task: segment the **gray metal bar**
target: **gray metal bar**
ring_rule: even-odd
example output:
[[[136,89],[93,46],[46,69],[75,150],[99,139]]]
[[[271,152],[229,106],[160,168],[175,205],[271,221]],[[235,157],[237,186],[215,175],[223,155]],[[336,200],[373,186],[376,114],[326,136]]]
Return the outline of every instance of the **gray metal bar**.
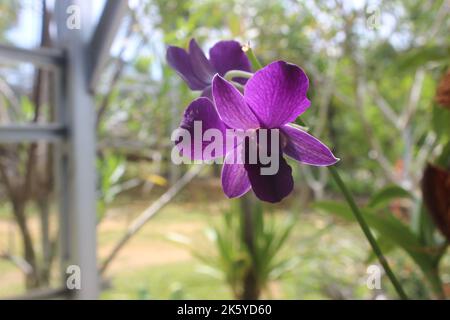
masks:
[[[60,67],[64,62],[64,55],[63,51],[51,48],[25,49],[2,44],[0,44],[0,57],[3,59],[20,62],[26,62],[31,63],[36,66],[42,68],[52,69]]]
[[[59,212],[58,219],[59,230],[58,228],[59,244],[60,272],[62,282],[61,285],[66,286],[67,275],[66,271],[71,262],[71,254],[70,245],[72,236],[70,230],[69,210],[70,206],[70,191],[68,186],[69,176],[69,161],[68,156],[67,139],[61,143],[58,143],[53,146],[54,174],[55,194],[57,195]],[[53,96],[55,108],[53,117],[56,122],[66,126],[68,125],[67,112],[67,103],[65,79],[65,71],[64,67],[53,72],[54,80],[54,89]]]
[[[44,125],[32,124],[25,124],[23,125],[6,125],[0,126],[0,142],[3,143],[33,142],[40,141],[45,141],[54,142],[61,141],[65,137],[66,133],[65,127],[61,125],[53,124]]]
[[[5,300],[29,300],[58,299],[65,298],[63,299],[69,298],[73,293],[64,286],[62,287],[49,288],[35,289],[31,290],[22,295],[19,295],[6,298]],[[111,281],[110,279],[106,279],[101,281],[101,289],[108,289],[112,287]]]
[[[51,288],[35,289],[26,293],[22,295],[14,296],[8,298],[5,300],[31,300],[54,299],[59,299],[67,297],[70,295],[70,291],[69,291],[64,287],[61,287],[57,288]]]
[[[88,90],[88,61],[87,57],[91,24],[92,2],[84,0],[59,0],[55,2],[58,37],[58,44],[66,50],[67,56],[64,76],[67,119],[69,130],[67,141],[68,181],[69,201],[68,224],[70,228],[70,263],[79,266],[81,273],[81,289],[73,291],[75,299],[94,299],[98,297],[100,291],[97,264],[96,215],[96,170],[95,166],[96,154],[95,110],[93,102],[93,98]],[[75,6],[81,14],[81,25],[79,29],[68,29],[66,23],[68,17],[67,10],[68,6]]]
[[[99,80],[102,70],[108,58],[111,47],[118,30],[123,17],[125,16],[127,7],[127,0],[107,0],[99,22],[91,39],[89,49],[90,66],[89,75],[89,88],[94,93],[96,85]]]

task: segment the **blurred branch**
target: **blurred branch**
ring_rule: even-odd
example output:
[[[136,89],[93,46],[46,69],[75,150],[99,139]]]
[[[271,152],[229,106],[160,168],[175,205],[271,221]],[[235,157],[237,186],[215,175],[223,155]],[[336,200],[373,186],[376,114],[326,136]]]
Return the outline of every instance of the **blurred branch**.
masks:
[[[132,222],[124,236],[117,243],[111,251],[100,267],[99,274],[103,274],[122,248],[129,240],[135,234],[152,218],[163,208],[200,173],[204,166],[202,165],[197,165],[193,167],[180,179],[151,205],[145,210]]]
[[[426,39],[433,39],[438,33],[441,29],[442,25],[446,20],[446,18],[450,11],[450,1],[446,0],[444,0],[441,6],[438,11],[433,24],[429,30],[430,30],[429,34]]]
[[[98,128],[102,117],[105,112],[110,105],[112,96],[113,90],[117,85],[122,75],[126,62],[123,57],[128,47],[130,37],[136,32],[136,28],[142,39],[138,44],[135,50],[136,55],[140,51],[142,47],[149,43],[150,43],[150,37],[142,31],[139,20],[136,14],[135,10],[130,10],[130,14],[131,20],[128,26],[123,44],[117,58],[115,60],[116,65],[115,68],[116,68],[109,85],[109,91],[104,96],[100,104],[97,114],[96,127]],[[148,88],[140,88],[139,91],[148,91]]]
[[[377,138],[371,123],[367,118],[364,110],[366,94],[366,80],[364,76],[365,65],[364,62],[364,55],[357,50],[359,49],[356,37],[354,30],[355,19],[353,14],[349,15],[344,15],[344,31],[346,36],[344,46],[345,52],[351,57],[354,77],[354,82],[355,94],[353,100],[361,121],[363,129],[372,149],[377,153],[375,158],[383,169],[384,174],[387,179],[393,182],[396,181],[394,174],[394,168],[390,162],[385,156],[379,140]]]
[[[324,188],[327,182],[327,177],[328,175],[326,170],[322,170],[325,168],[317,168],[319,176],[318,178],[315,178],[312,171],[313,169],[309,166],[301,166],[301,169],[305,177],[306,181],[308,185],[312,190],[314,194],[315,199],[322,199],[324,195]]]
[[[411,87],[408,101],[405,107],[404,111],[401,116],[400,128],[404,129],[408,126],[417,109],[420,98],[422,93],[422,89],[425,76],[425,71],[422,67],[416,70],[416,71],[413,83]]]
[[[114,90],[115,86],[119,79],[125,66],[125,62],[122,57],[125,52],[127,48],[128,41],[127,41],[130,37],[132,33],[133,29],[133,21],[129,23],[124,42],[119,53],[118,54],[118,58],[114,61],[116,61],[115,71],[109,84],[109,91],[104,95],[97,113],[96,126],[98,128],[101,120],[106,110],[111,102],[112,94]]]
[[[387,120],[388,120],[393,124],[396,129],[400,130],[401,128],[399,120],[399,116],[380,93],[378,90],[377,86],[373,83],[368,85],[368,89],[373,97],[376,104],[379,108]]]
[[[425,141],[421,147],[416,158],[416,162],[418,165],[418,167],[422,168],[431,153],[435,143],[437,140],[437,135],[432,131],[426,135],[425,140]]]
[[[361,66],[355,65],[356,73],[356,85],[355,104],[365,131],[367,139],[369,140],[371,147],[375,150],[376,154],[376,159],[384,170],[385,175],[391,182],[396,182],[394,175],[394,169],[390,162],[384,155],[384,153],[380,143],[375,136],[373,128],[371,124],[366,117],[363,109],[365,97],[365,84],[364,80],[358,70],[361,70]]]
[[[400,128],[402,129],[402,133],[404,145],[403,158],[403,175],[402,180],[404,186],[410,189],[413,188],[412,182],[414,181],[414,170],[412,170],[414,137],[410,123],[416,113],[422,92],[425,74],[424,68],[420,68],[416,70],[412,86],[411,87],[408,101],[400,119]]]
[[[321,137],[324,131],[328,124],[328,112],[333,94],[335,90],[335,80],[337,61],[333,59],[329,61],[330,64],[325,75],[321,80],[321,94],[319,97],[318,109],[319,108],[317,124],[314,125],[314,132],[316,136]]]
[[[412,177],[414,185],[419,185],[420,181],[422,178],[422,171],[435,146],[437,139],[435,132],[431,131],[427,133],[424,142],[420,148],[415,159],[414,167],[412,169]]]
[[[0,114],[0,123],[5,124],[10,123],[11,117],[16,118],[19,113],[21,108],[21,104],[19,100],[13,90],[5,80],[0,76],[0,92],[10,104],[11,108],[5,106],[5,110],[1,107]],[[8,112],[10,110],[11,114]]]
[[[0,258],[3,259],[7,260],[11,262],[21,270],[25,275],[29,275],[33,273],[33,268],[26,260],[19,256],[12,255],[8,253],[2,253],[1,255],[0,253]]]
[[[111,149],[124,155],[127,157],[127,160],[139,160],[152,161],[156,158],[160,157],[161,153],[159,150],[166,149],[172,147],[171,141],[159,143],[148,143],[133,139],[109,138],[105,138],[100,141],[97,146],[97,149],[100,153],[106,150]]]

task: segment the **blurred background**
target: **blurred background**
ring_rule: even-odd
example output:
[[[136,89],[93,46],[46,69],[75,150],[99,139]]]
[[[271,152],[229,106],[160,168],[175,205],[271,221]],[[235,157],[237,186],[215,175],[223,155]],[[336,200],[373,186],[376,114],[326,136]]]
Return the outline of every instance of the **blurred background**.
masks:
[[[197,96],[165,62],[165,52],[168,44],[186,48],[190,39],[194,37],[206,53],[219,40],[234,39],[251,46],[262,64],[281,59],[300,65],[310,78],[311,108],[302,116],[314,135],[326,143],[341,160],[339,166],[342,175],[359,202],[394,271],[410,297],[421,299],[442,298],[450,295],[450,258],[446,250],[450,231],[448,160],[450,123],[450,79],[445,77],[450,61],[450,0],[381,1],[359,0],[282,0],[274,1],[252,0],[130,0],[119,25],[94,95],[96,135],[96,198],[97,261],[102,277],[101,299],[370,299],[397,298],[387,278],[381,272],[381,286],[371,286],[369,277],[376,275],[369,266],[378,264],[326,169],[292,164],[295,182],[295,191],[279,205],[253,203],[248,209],[242,201],[226,199],[220,187],[220,166],[173,165],[170,159],[172,148],[171,133],[179,124],[184,108]],[[61,283],[60,217],[51,143],[39,142],[2,143],[0,147],[0,298],[20,296],[46,288],[58,288]],[[30,64],[1,59],[0,64],[0,125],[53,123],[55,106],[53,92],[58,88],[53,73]],[[0,43],[27,49],[55,47],[54,0],[0,0]],[[250,210],[252,216],[254,251],[248,248],[244,218]],[[92,19],[97,22],[107,1],[95,1],[92,7]],[[426,167],[431,173],[427,183],[421,183]],[[423,199],[430,199],[431,206],[423,203]]]

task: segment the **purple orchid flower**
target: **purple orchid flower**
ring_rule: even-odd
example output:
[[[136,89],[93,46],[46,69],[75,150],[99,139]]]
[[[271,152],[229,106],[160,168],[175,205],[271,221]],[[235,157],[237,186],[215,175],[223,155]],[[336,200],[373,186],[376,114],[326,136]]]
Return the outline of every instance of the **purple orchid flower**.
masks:
[[[292,169],[283,157],[283,154],[301,163],[316,166],[327,166],[335,164],[339,160],[333,154],[328,147],[316,138],[290,123],[292,122],[311,105],[306,95],[309,85],[309,81],[302,69],[295,65],[282,61],[276,61],[258,71],[250,78],[245,86],[243,95],[229,82],[219,75],[215,76],[212,82],[212,93],[214,100],[214,105],[208,98],[199,98],[193,101],[186,110],[182,125],[192,127],[194,121],[202,121],[203,129],[215,128],[223,132],[228,128],[243,130],[278,129],[280,139],[279,150],[270,150],[280,154],[278,173],[271,175],[262,175],[260,170],[263,165],[259,161],[255,164],[239,163],[232,159],[236,153],[249,151],[244,141],[237,145],[235,150],[225,152],[225,159],[222,171],[222,184],[224,192],[229,198],[240,197],[252,189],[258,198],[264,201],[275,203],[280,201],[289,194],[293,189]],[[206,147],[205,143],[202,148]]]
[[[217,42],[209,51],[209,61],[195,40],[191,39],[189,45],[189,51],[173,46],[169,47],[166,54],[166,59],[168,63],[185,81],[191,90],[198,91],[202,91],[202,96],[211,98],[211,86],[212,80],[215,74],[223,76],[231,70],[251,71],[249,60],[243,51],[239,42],[233,40]],[[232,79],[244,85],[247,79],[239,78]]]

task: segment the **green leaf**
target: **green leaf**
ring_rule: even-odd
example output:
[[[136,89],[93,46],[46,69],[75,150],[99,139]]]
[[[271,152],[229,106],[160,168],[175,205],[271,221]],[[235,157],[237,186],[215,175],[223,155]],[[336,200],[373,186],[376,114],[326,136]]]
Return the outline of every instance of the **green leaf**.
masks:
[[[142,56],[137,58],[134,64],[135,69],[139,72],[145,74],[149,72],[151,64],[152,64],[153,60],[151,56]]]
[[[378,232],[380,237],[385,239],[393,243],[404,250],[419,267],[423,273],[433,286],[434,290],[437,291],[438,287],[435,274],[436,272],[432,257],[421,244],[420,241],[409,228],[400,221],[391,215],[387,216],[381,216],[377,215],[372,211],[368,209],[361,209],[362,212],[370,228],[374,229]],[[354,221],[354,219],[350,209],[347,204],[333,201],[322,201],[314,204],[314,207],[328,213],[336,215],[348,221]]]
[[[424,246],[431,247],[436,247],[439,245],[436,241],[435,236],[436,227],[426,209],[420,201],[417,205],[417,210],[414,214],[415,218],[415,228],[417,232],[419,239]]]
[[[438,45],[430,45],[423,47],[419,47],[410,49],[406,52],[399,52],[400,59],[397,66],[400,70],[410,70],[424,65],[431,62],[447,61],[449,56],[449,48],[444,46]]]
[[[450,118],[450,111],[447,109],[440,107],[434,106],[432,112],[432,120],[433,128],[437,135],[439,140],[448,141],[450,140],[450,132],[449,128]]]
[[[414,196],[410,192],[399,186],[395,185],[389,185],[376,193],[372,196],[369,202],[368,207],[372,209],[376,209],[384,207],[390,203],[393,199],[402,198],[407,198],[414,199]]]
[[[340,202],[334,201],[318,201],[320,202],[316,202],[311,206],[315,209],[318,209],[322,211],[322,212],[329,213],[344,219],[351,222],[355,219],[354,218],[351,212],[346,204]]]
[[[21,109],[22,114],[24,117],[24,119],[28,119],[27,120],[32,118],[34,113],[35,107],[34,103],[26,96],[22,96],[21,99]]]
[[[441,166],[441,167],[445,167],[450,166],[450,138],[449,141],[444,145],[441,153],[437,159],[435,160],[435,164]]]

